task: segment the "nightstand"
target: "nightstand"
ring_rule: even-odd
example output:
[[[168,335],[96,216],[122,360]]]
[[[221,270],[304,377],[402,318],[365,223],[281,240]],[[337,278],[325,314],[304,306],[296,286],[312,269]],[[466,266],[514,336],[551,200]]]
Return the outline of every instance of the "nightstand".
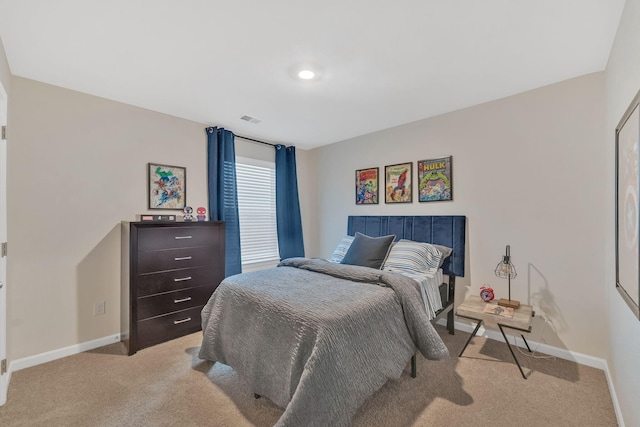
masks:
[[[468,319],[478,322],[476,326],[459,355],[461,357],[471,340],[476,334],[480,326],[484,323],[488,327],[496,326],[498,327],[524,379],[527,379],[517,358],[505,334],[504,329],[506,328],[529,333],[532,328],[531,324],[533,316],[535,315],[532,306],[523,304],[518,308],[514,310],[514,314],[512,318],[500,316],[496,314],[488,313],[484,311],[489,303],[484,302],[479,296],[470,296],[456,309],[456,315]],[[531,351],[527,342],[522,333],[521,335],[529,352]]]

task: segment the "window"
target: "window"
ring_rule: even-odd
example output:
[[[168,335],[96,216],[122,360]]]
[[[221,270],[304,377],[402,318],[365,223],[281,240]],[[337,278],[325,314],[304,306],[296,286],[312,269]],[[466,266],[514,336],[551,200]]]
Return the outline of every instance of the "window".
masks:
[[[239,157],[236,160],[236,173],[242,261],[242,271],[246,272],[258,270],[275,266],[280,261],[277,240],[276,208],[275,191],[275,163]]]

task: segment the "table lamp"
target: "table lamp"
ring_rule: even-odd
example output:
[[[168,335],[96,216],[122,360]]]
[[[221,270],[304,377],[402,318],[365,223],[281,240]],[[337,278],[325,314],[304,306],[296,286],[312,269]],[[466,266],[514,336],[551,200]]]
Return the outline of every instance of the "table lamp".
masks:
[[[506,245],[506,253],[496,267],[495,271],[495,275],[499,277],[508,279],[508,299],[501,298],[498,302],[498,305],[506,307],[517,308],[521,305],[519,301],[511,300],[510,289],[510,283],[511,279],[516,277],[517,273],[515,267],[511,262],[510,251],[510,245]]]

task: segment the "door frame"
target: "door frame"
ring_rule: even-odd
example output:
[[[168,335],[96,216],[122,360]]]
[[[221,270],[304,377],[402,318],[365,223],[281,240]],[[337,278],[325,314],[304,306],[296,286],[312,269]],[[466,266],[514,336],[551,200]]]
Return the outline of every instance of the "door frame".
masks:
[[[2,139],[0,134],[0,242],[7,242],[7,141]],[[7,257],[0,257],[0,280],[4,285],[0,290],[0,360],[6,360],[7,356],[6,338],[7,336],[7,306],[6,302],[7,298]],[[0,126],[6,126],[7,123],[8,99],[7,93],[0,81]],[[7,365],[6,373],[0,375],[0,407],[6,403],[10,372]]]

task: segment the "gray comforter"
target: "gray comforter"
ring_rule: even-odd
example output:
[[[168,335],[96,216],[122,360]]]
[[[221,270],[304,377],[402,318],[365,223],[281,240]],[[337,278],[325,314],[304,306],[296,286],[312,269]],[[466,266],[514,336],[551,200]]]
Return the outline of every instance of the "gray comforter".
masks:
[[[276,426],[347,426],[361,404],[389,379],[398,378],[417,348],[428,359],[439,359],[448,356],[448,350],[429,321],[425,312],[417,282],[403,276],[369,268],[329,263],[318,259],[294,258],[283,261],[277,268],[227,277],[216,290],[202,311],[203,342],[199,354],[200,358],[229,365],[250,384],[254,391],[286,409]]]

